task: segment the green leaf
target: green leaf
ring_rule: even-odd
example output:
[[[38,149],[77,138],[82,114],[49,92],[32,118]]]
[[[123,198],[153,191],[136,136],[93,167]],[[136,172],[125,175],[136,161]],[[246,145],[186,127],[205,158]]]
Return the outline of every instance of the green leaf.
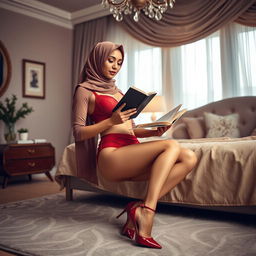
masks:
[[[16,95],[12,95],[11,99],[10,99],[7,97],[4,101],[4,103],[0,102],[0,120],[1,120],[6,124],[14,123],[20,119],[20,118],[24,118],[30,113],[34,111],[32,107],[29,107],[27,103],[23,103],[21,107],[18,109],[16,109],[16,103],[17,99]]]

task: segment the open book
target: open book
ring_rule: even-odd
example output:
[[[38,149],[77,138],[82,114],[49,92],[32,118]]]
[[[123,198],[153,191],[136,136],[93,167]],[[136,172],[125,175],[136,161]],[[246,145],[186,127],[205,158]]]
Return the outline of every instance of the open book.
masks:
[[[140,124],[136,125],[135,129],[136,128],[155,128],[160,127],[169,126],[176,122],[187,110],[186,109],[180,110],[182,104],[181,104],[176,107],[163,116],[157,120],[153,122],[149,123]]]
[[[114,112],[115,111],[124,103],[126,103],[125,107],[121,110],[124,111],[132,108],[136,108],[137,110],[137,112],[133,115],[129,119],[136,118],[145,107],[153,98],[156,94],[155,92],[151,92],[147,93],[135,87],[130,87],[123,97],[122,98],[117,104],[112,111]]]

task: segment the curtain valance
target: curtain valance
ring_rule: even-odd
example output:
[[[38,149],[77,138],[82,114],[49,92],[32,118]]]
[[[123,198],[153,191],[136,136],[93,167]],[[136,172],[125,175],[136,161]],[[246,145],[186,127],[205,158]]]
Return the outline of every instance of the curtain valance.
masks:
[[[169,9],[163,16],[162,20],[158,21],[152,20],[141,13],[139,23],[134,22],[132,16],[125,16],[123,22],[119,23],[129,33],[134,37],[143,42],[150,45],[162,47],[173,47],[182,45],[193,42],[206,37],[219,29],[226,24],[234,21],[246,25],[256,25],[256,0],[250,0],[237,1],[231,0],[193,0],[189,1],[185,0],[177,0],[173,9]]]
[[[237,23],[248,26],[254,26],[252,27],[256,26],[256,0],[255,3],[247,10],[240,16],[235,20]]]

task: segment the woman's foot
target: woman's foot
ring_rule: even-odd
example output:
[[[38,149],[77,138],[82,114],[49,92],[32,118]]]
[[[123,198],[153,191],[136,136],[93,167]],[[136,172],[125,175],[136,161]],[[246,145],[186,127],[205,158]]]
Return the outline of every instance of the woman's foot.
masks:
[[[133,223],[135,227],[135,239],[137,243],[138,244],[142,246],[153,248],[162,249],[161,245],[156,242],[151,236],[151,232],[153,224],[153,221],[155,210],[143,204],[142,204],[132,208],[129,214],[129,218]]]
[[[136,212],[136,220],[138,224],[139,230],[139,235],[143,236],[144,237],[151,237],[151,233],[153,225],[153,221],[155,213],[155,212],[144,207],[139,207]]]

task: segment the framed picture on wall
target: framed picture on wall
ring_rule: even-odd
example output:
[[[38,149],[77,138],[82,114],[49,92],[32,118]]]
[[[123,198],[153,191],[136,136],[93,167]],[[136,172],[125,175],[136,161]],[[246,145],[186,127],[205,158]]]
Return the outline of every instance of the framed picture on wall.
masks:
[[[45,97],[45,63],[41,62],[24,59],[22,60],[23,76],[23,97],[39,98],[44,99]]]

